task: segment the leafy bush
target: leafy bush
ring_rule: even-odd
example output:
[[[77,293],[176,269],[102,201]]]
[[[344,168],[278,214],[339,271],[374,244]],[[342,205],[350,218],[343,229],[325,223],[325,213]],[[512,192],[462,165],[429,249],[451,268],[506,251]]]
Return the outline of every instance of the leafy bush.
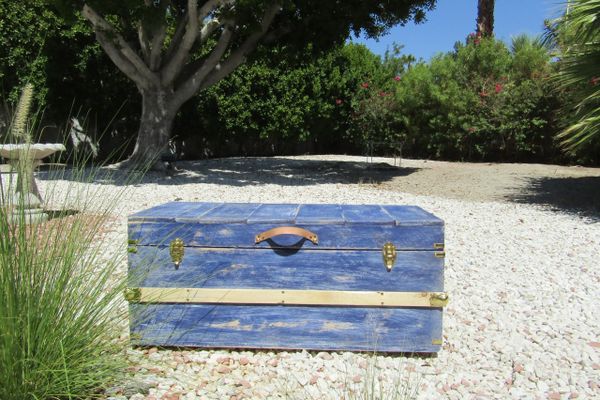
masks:
[[[373,93],[364,101],[372,107],[358,109],[356,121],[369,120],[370,126],[394,132],[398,138],[406,134],[405,154],[415,157],[478,161],[564,161],[563,157],[557,150],[553,137],[562,122],[554,115],[562,100],[553,89],[552,82],[548,79],[552,67],[548,51],[539,41],[523,36],[515,38],[511,51],[502,41],[470,35],[465,43],[457,43],[453,52],[437,55],[428,63],[421,62],[409,67],[393,90],[393,102],[386,100],[387,105],[381,104],[380,94]]]
[[[569,94],[563,108],[569,125],[559,136],[564,147],[573,154],[585,154],[592,150],[598,158],[600,143],[600,69],[598,65],[600,54],[600,0],[575,0],[568,4],[564,15],[555,22],[550,28],[549,36],[554,42],[559,59],[557,71],[554,77],[558,85]]]

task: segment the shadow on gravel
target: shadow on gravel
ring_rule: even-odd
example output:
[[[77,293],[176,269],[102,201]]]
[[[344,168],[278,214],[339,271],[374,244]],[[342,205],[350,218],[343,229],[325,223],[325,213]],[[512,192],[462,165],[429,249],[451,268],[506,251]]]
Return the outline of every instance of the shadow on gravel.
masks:
[[[221,159],[194,161],[184,161],[175,163],[177,170],[170,176],[160,173],[149,172],[139,180],[135,180],[136,184],[152,183],[161,185],[198,184],[219,184],[235,186],[241,186],[267,184],[273,184],[285,186],[301,186],[319,184],[354,184],[358,183],[375,184],[390,181],[397,177],[409,175],[419,170],[418,168],[403,168],[384,163],[375,163],[344,161],[310,160],[296,160],[272,158],[229,158]],[[127,172],[113,174],[110,179],[96,179],[95,183],[101,183],[121,185],[127,184],[128,180],[124,178]],[[51,175],[41,172],[37,175],[41,179],[53,180]]]
[[[590,217],[597,221],[600,221],[600,177],[594,177],[547,178],[531,178],[523,190],[519,193],[508,197],[509,200],[519,203],[534,204],[544,205],[558,211],[573,213]]]

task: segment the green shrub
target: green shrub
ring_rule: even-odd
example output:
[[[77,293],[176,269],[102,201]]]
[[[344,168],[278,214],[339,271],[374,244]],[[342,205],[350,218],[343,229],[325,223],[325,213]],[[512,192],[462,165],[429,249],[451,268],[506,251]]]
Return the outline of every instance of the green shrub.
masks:
[[[381,92],[373,91],[362,102],[367,106],[358,108],[354,120],[358,123],[356,130],[377,129],[384,133],[380,136],[389,138],[392,131],[398,137],[407,137],[403,153],[412,157],[476,161],[565,161],[552,139],[562,122],[555,114],[562,101],[548,78],[552,67],[548,51],[536,40],[522,36],[515,38],[511,51],[502,41],[470,35],[465,43],[457,43],[453,52],[437,55],[428,63],[421,62],[408,68],[393,89],[393,101],[381,99]]]

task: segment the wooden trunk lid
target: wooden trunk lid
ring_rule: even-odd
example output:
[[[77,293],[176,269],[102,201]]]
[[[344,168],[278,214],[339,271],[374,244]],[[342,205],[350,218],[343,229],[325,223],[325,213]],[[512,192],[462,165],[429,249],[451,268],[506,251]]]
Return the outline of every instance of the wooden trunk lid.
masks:
[[[301,246],[314,249],[381,249],[384,243],[391,242],[400,250],[434,250],[434,244],[443,244],[444,225],[442,220],[416,206],[380,205],[298,204],[226,203],[201,203],[171,202],[142,211],[129,217],[129,238],[139,245],[161,246],[166,244],[175,237],[181,238],[186,246],[195,247],[241,248]],[[318,235],[318,245],[294,235],[283,235],[255,244],[256,235],[277,227],[300,227]]]

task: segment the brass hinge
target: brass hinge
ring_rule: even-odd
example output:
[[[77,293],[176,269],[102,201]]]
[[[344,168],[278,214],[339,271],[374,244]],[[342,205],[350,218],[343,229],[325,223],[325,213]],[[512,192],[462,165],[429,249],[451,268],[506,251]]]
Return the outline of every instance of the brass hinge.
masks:
[[[184,250],[184,243],[182,239],[177,238],[170,242],[170,253],[171,259],[176,269],[178,269],[183,259],[185,251]]]
[[[396,260],[397,255],[396,248],[391,242],[388,242],[384,244],[382,251],[383,256],[384,264],[388,272],[390,272]]]
[[[445,250],[444,252],[445,244],[443,243],[434,243],[433,246],[434,249],[439,251],[434,251],[434,256],[438,258],[444,258],[445,256]]]
[[[446,293],[431,293],[429,301],[431,306],[434,307],[444,307],[448,304],[449,298],[448,294]]]

